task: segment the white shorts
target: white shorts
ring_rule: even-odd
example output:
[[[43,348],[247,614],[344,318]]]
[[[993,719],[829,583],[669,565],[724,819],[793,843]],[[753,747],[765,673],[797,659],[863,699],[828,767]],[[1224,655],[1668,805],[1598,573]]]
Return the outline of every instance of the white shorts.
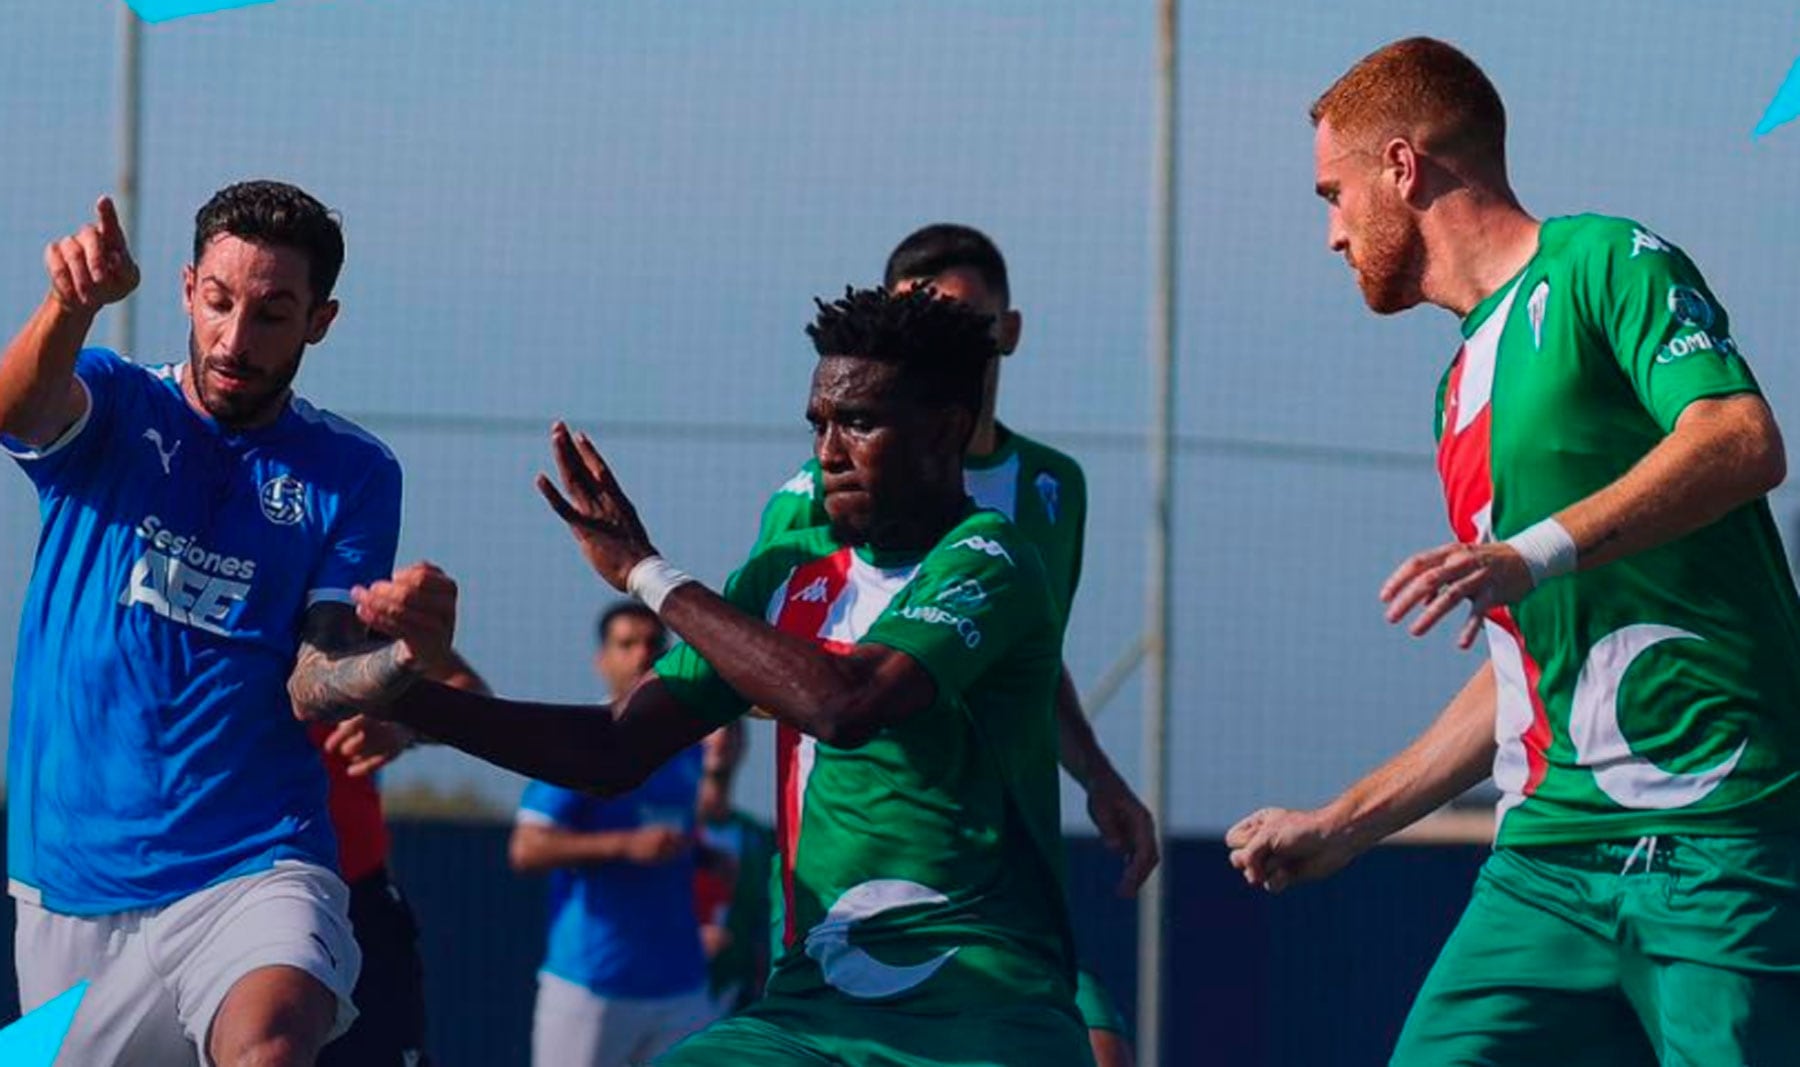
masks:
[[[251,972],[269,966],[290,966],[306,972],[335,993],[338,1007],[332,1038],[346,1030],[357,1015],[350,998],[362,961],[348,918],[348,888],[334,872],[308,863],[282,862],[268,870],[217,884],[164,907],[88,917],[59,914],[19,898],[16,904],[15,956],[22,1010],[29,1012],[84,979],[91,980],[56,1064],[74,1067],[212,1065],[206,1049],[213,1020],[232,985]]]
[[[603,998],[583,986],[540,972],[533,1024],[532,1059],[533,1067],[623,1067],[646,1063],[718,1017],[704,986],[690,993],[664,998]]]

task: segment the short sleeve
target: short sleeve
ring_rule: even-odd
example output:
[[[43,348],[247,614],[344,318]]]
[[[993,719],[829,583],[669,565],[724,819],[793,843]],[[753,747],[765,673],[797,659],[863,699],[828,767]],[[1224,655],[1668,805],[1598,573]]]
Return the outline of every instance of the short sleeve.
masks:
[[[727,684],[712,665],[690,645],[681,642],[657,661],[654,669],[660,681],[678,702],[705,721],[717,726],[727,725],[749,711],[749,703]],[[759,551],[728,579],[722,596],[728,603],[760,620],[766,618],[769,601],[793,569],[793,553],[776,545]]]
[[[882,645],[909,654],[931,673],[941,696],[961,696],[984,672],[1011,652],[1018,642],[1047,627],[1060,629],[1061,612],[1055,608],[1040,556],[1008,523],[964,525],[924,560],[919,572],[872,625],[862,642]]]
[[[75,366],[76,379],[86,394],[86,406],[81,416],[54,441],[36,448],[15,439],[0,436],[0,448],[15,460],[40,490],[74,488],[94,466],[85,459],[97,450],[96,442],[105,435],[119,404],[118,393],[128,386],[126,375],[140,372],[115,353],[107,349],[89,348],[78,353]]]
[[[306,602],[308,607],[319,602],[350,602],[350,589],[388,577],[394,568],[401,517],[402,475],[398,462],[383,452],[361,484],[342,504],[330,522],[325,550],[309,581]]]
[[[548,825],[570,830],[581,830],[580,816],[583,806],[591,799],[576,791],[538,781],[530,781],[521,798],[516,820],[520,824]]]
[[[809,460],[796,474],[780,487],[766,504],[762,514],[755,550],[759,551],[783,535],[820,526],[827,522],[820,499],[819,475],[816,461]]]
[[[1596,243],[1587,256],[1582,296],[1589,325],[1602,335],[1641,403],[1665,432],[1671,431],[1686,406],[1699,399],[1760,391],[1730,332],[1729,317],[1692,261],[1679,249],[1643,227],[1625,221],[1610,221],[1590,238]]]

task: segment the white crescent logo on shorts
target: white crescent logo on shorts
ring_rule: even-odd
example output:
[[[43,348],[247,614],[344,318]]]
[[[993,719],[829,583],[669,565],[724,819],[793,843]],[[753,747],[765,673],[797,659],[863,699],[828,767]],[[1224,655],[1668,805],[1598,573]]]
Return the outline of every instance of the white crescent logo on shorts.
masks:
[[[957,953],[955,948],[917,965],[905,966],[886,965],[850,943],[851,928],[859,921],[897,909],[919,905],[948,903],[948,897],[924,884],[898,879],[879,879],[861,883],[842,894],[823,919],[806,935],[805,953],[819,963],[826,982],[843,993],[862,999],[890,997],[911,989],[928,980]]]
[[[1748,743],[1744,741],[1723,761],[1709,770],[1690,774],[1670,773],[1632,752],[1619,724],[1617,698],[1623,677],[1638,656],[1660,642],[1678,639],[1703,640],[1699,635],[1670,626],[1654,624],[1634,624],[1615,631],[1594,644],[1578,676],[1571,710],[1570,733],[1579,763],[1590,768],[1601,791],[1622,807],[1639,810],[1666,810],[1692,805],[1712,793],[1736,766]]]

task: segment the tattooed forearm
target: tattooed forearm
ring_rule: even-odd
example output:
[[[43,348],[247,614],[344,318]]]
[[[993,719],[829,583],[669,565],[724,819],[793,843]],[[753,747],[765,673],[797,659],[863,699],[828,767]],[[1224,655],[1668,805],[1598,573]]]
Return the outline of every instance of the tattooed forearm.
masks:
[[[332,653],[312,646],[304,646],[289,680],[289,694],[298,715],[308,721],[341,719],[365,710],[372,705],[384,705],[395,699],[417,680],[418,675],[400,663],[398,643],[369,644],[361,650]]]

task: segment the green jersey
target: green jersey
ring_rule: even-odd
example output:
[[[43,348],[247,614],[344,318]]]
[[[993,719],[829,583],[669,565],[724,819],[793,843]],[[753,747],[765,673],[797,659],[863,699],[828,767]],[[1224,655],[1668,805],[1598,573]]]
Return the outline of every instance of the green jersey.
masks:
[[[1758,500],[1683,538],[1607,565],[1548,581],[1514,607],[1489,613],[1485,625],[1498,686],[1496,781],[1502,792],[1497,839],[1501,846],[1574,843],[1669,833],[1737,835],[1800,827],[1800,605],[1766,500]],[[1640,224],[1616,218],[1580,216],[1545,221],[1536,255],[1517,275],[1472,311],[1462,325],[1465,340],[1439,388],[1438,461],[1455,536],[1466,543],[1506,538],[1613,483],[1670,433],[1686,406],[1697,400],[1758,391],[1721,307],[1688,257]]]
[[[1072,948],[1064,899],[1053,697],[1059,678],[1062,628],[1037,551],[1003,515],[974,509],[924,557],[895,558],[838,544],[827,527],[781,536],[757,551],[727,584],[726,599],[783,630],[839,653],[866,642],[906,652],[933,676],[937,701],[856,749],[837,749],[784,726],[778,740],[777,839],[784,936],[768,985],[769,997],[866,1004],[934,1014],[1035,1002],[1073,1011]],[[691,647],[677,646],[656,668],[678,701],[710,721],[723,724],[747,711],[747,705]]]
[[[1081,574],[1087,497],[1083,471],[1072,457],[999,425],[997,450],[985,457],[964,457],[964,487],[980,507],[994,509],[1009,518],[1043,558],[1056,603],[1067,617]],[[816,459],[807,461],[793,477],[779,489],[764,508],[758,540],[759,547],[785,533],[827,525],[820,471]]]

